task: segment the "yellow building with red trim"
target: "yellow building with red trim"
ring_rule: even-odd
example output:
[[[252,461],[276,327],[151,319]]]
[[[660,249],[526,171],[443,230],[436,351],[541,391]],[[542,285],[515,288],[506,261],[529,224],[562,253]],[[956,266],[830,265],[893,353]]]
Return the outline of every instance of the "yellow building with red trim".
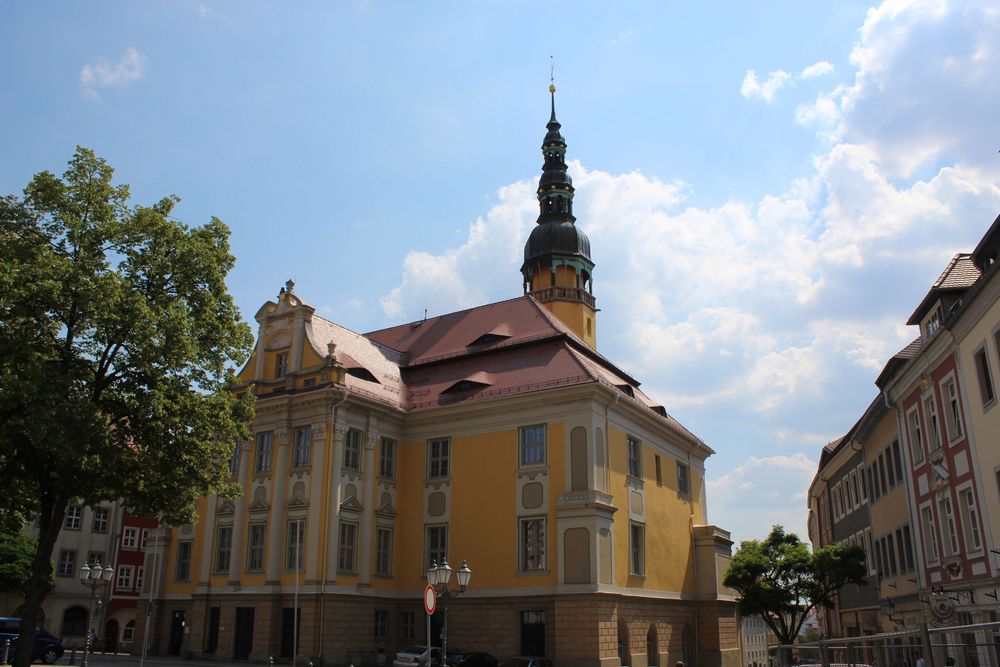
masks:
[[[734,600],[720,584],[732,548],[728,532],[706,524],[704,462],[713,451],[639,390],[639,382],[598,353],[589,238],[574,224],[573,195],[554,103],[542,149],[546,161],[538,190],[540,218],[526,245],[522,297],[360,335],[317,315],[289,283],[255,315],[259,326],[255,352],[235,379],[234,392],[257,392],[254,440],[236,445],[231,470],[244,492],[234,500],[203,499],[198,524],[161,531],[150,551],[153,650],[264,662],[270,656],[341,665],[387,664],[395,651],[425,642],[428,622],[437,645],[443,611],[428,619],[421,606],[426,568],[433,562],[468,563],[474,573],[468,591],[450,599],[448,649],[486,651],[499,656],[545,655],[561,665],[616,667],[620,665],[737,665],[739,652]]]

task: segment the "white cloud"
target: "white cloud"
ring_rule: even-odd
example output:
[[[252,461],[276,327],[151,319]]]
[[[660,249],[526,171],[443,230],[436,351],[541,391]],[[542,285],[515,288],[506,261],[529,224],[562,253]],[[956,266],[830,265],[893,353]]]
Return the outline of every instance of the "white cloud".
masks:
[[[129,48],[116,65],[112,65],[102,58],[93,64],[85,64],[80,73],[80,80],[82,87],[82,94],[86,97],[99,99],[98,88],[119,87],[125,87],[141,78],[148,63],[148,58],[134,48]]]
[[[778,90],[785,86],[792,78],[791,74],[782,70],[773,71],[769,73],[768,77],[763,84],[760,83],[754,70],[747,70],[741,85],[740,91],[743,97],[748,99],[753,98],[763,99],[767,104],[772,102]]]
[[[820,61],[803,69],[800,75],[800,79],[809,79],[833,73],[835,70],[834,66],[829,61]]]

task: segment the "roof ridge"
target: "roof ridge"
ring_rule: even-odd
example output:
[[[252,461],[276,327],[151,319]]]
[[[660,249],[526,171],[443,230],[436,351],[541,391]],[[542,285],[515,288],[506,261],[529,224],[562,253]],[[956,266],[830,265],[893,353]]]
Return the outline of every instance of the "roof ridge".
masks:
[[[507,299],[449,312],[419,320],[415,320],[401,323],[366,332],[362,335],[366,337],[401,327],[406,326],[421,325],[425,323],[443,318],[489,307],[522,299],[530,295],[523,295]]]

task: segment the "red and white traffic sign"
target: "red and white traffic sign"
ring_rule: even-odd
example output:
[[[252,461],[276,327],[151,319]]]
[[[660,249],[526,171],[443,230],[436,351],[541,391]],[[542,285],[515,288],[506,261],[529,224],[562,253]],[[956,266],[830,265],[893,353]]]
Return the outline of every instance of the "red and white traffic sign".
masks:
[[[425,587],[424,594],[424,606],[425,610],[428,615],[433,615],[436,609],[436,600],[437,598],[435,588],[429,584]]]

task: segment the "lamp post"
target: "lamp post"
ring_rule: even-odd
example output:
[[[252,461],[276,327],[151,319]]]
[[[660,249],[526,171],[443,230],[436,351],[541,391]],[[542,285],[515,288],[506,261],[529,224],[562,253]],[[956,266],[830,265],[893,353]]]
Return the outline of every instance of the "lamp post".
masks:
[[[91,593],[89,613],[87,619],[88,626],[84,654],[80,667],[88,667],[88,658],[92,648],[91,643],[94,636],[93,619],[95,602],[98,588],[104,586],[112,579],[114,568],[110,566],[102,567],[99,560],[96,560],[92,566],[86,562],[80,567],[79,577],[82,584],[90,589]]]
[[[437,597],[444,601],[444,618],[441,636],[442,650],[442,665],[447,665],[448,604],[451,597],[459,595],[465,592],[471,578],[472,572],[465,560],[457,572],[457,578],[459,590],[450,589],[449,584],[453,570],[445,557],[440,565],[434,561],[426,571],[426,577],[429,584],[434,587]],[[431,658],[430,646],[428,649],[428,664],[430,664]]]

